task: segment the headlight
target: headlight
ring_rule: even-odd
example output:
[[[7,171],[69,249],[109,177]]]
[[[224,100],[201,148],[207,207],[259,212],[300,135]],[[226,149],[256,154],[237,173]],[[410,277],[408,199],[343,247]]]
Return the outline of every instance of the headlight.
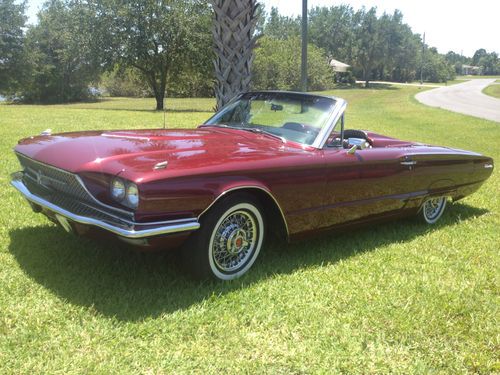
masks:
[[[135,208],[138,206],[139,200],[139,194],[137,186],[133,183],[129,183],[127,187],[126,194],[126,198],[128,203],[131,208]]]
[[[111,194],[113,199],[120,203],[133,209],[138,208],[139,198],[138,186],[134,183],[117,177],[112,180],[110,188]]]
[[[122,201],[125,197],[126,189],[125,184],[121,179],[117,178],[116,178],[112,181],[111,186],[111,194],[114,199],[118,201]]]

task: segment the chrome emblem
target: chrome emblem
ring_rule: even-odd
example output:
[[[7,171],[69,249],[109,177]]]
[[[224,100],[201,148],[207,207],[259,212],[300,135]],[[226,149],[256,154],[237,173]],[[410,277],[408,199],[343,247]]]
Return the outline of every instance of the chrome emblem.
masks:
[[[36,178],[37,184],[47,187],[48,187],[47,183],[47,179],[46,177],[41,170],[37,171],[36,172]]]
[[[164,162],[160,162],[154,165],[153,169],[155,170],[164,169],[167,167],[168,163],[168,161],[162,161]]]
[[[41,171],[37,171],[36,174],[36,180],[38,184],[42,185],[42,183],[43,173]]]

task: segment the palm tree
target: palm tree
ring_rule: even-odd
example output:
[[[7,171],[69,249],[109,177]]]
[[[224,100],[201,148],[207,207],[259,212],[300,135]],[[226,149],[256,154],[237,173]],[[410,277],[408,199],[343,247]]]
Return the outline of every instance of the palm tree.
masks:
[[[254,58],[253,51],[256,41],[255,29],[258,18],[258,11],[259,5],[256,0],[211,0],[214,13],[213,33],[215,58],[214,62],[216,79],[215,91],[218,110],[237,94],[248,90],[251,82],[251,66]]]

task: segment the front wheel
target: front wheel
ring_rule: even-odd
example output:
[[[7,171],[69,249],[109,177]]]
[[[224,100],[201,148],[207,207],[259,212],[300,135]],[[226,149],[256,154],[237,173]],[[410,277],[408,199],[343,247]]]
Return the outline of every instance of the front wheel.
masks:
[[[443,213],[446,206],[447,201],[447,197],[433,197],[435,198],[430,198],[424,201],[423,205],[421,210],[424,221],[429,224],[433,224],[437,222]]]
[[[257,258],[263,244],[265,229],[265,220],[262,214],[262,208],[258,201],[252,196],[248,194],[235,194],[219,202],[206,213],[201,221],[201,228],[190,238],[182,252],[183,263],[196,278],[213,278],[221,280],[229,280],[237,278],[246,273],[251,267]]]

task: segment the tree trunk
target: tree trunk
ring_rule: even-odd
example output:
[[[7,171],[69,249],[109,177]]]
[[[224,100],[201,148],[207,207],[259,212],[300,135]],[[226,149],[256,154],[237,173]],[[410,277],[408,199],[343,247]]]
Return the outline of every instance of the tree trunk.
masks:
[[[369,88],[369,69],[366,69],[365,67],[364,72],[365,88]]]
[[[163,110],[164,108],[164,95],[155,93],[156,105],[156,110]]]
[[[155,86],[158,88],[155,90],[156,106],[156,110],[163,110],[164,108],[164,101],[166,89],[166,74],[162,73],[160,80],[159,85]]]
[[[156,110],[164,110],[164,100],[166,88],[166,73],[161,75],[159,82],[157,76],[154,72],[150,72],[147,75],[150,87],[152,88],[153,92],[156,102]]]
[[[216,81],[215,88],[215,93],[217,101],[216,109],[220,109],[230,100],[239,93],[249,90],[251,79],[251,66],[254,58],[253,51],[257,38],[254,34],[257,21],[257,11],[259,6],[256,0],[211,0],[214,13],[213,31],[214,49],[216,57],[214,61]]]

